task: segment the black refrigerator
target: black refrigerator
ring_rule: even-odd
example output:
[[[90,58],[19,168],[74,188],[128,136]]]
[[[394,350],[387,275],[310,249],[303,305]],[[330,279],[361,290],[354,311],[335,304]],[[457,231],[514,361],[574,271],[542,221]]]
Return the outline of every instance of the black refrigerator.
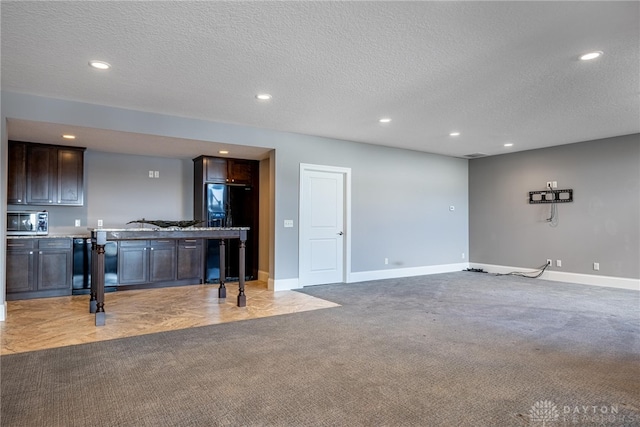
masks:
[[[215,183],[207,183],[205,187],[205,207],[207,226],[212,227],[251,227],[246,244],[247,262],[245,280],[255,280],[257,266],[252,255],[257,250],[254,236],[257,213],[256,197],[255,190],[250,186]],[[218,282],[220,278],[220,267],[219,263],[220,243],[219,239],[209,239],[207,242],[205,282],[210,283]],[[225,243],[225,260],[226,280],[235,281],[239,278],[238,263],[239,240],[235,239],[227,239]]]

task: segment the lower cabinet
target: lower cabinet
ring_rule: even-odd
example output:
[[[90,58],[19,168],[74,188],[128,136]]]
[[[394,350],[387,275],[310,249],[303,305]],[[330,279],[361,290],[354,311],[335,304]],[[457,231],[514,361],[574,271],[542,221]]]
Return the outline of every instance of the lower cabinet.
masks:
[[[202,283],[203,268],[202,251],[202,239],[187,239],[177,240],[170,239],[166,240],[132,241],[120,241],[118,255],[118,284],[124,286],[133,285],[173,285]]]
[[[198,280],[202,283],[204,267],[203,264],[203,239],[178,239],[177,269],[177,280]]]
[[[20,239],[7,239],[6,268],[6,283],[7,299],[9,300],[71,295],[72,275],[72,242],[70,238],[24,238]]]

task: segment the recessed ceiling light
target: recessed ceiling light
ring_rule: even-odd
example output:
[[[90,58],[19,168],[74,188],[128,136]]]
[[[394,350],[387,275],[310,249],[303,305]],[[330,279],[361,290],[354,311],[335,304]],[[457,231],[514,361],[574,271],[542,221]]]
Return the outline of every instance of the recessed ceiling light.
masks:
[[[580,60],[586,61],[595,59],[601,56],[604,53],[601,51],[594,51],[582,55],[580,56]]]
[[[62,135],[62,138],[67,139],[75,139],[76,137],[75,135],[69,134],[66,134]]]
[[[101,70],[106,70],[111,68],[111,66],[109,63],[102,61],[95,60],[91,60],[90,62],[89,60],[89,65],[94,68]]]
[[[227,150],[219,150],[219,154],[229,154],[229,151]]]
[[[265,93],[261,94],[257,94],[256,97],[257,99],[262,100],[268,100],[272,99],[272,95]]]
[[[513,143],[506,143],[505,142],[504,147],[510,147],[514,145]]]
[[[391,122],[391,118],[380,118],[379,121],[381,123],[387,123]]]
[[[461,135],[460,134],[460,132],[451,132],[449,135],[453,137]]]

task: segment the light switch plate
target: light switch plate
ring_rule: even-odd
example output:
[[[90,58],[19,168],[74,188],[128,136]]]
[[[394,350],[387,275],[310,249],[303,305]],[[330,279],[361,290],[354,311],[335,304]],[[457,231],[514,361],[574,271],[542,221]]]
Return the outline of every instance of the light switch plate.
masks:
[[[287,228],[292,228],[293,226],[293,220],[284,220],[284,227]]]
[[[75,227],[80,227],[81,225],[81,220],[79,219],[75,219]]]

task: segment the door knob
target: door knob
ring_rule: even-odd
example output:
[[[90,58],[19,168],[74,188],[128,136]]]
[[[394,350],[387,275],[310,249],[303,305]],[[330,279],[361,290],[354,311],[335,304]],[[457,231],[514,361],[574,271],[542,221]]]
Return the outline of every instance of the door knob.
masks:
[[[341,231],[337,233],[338,235],[342,236],[344,233]]]

